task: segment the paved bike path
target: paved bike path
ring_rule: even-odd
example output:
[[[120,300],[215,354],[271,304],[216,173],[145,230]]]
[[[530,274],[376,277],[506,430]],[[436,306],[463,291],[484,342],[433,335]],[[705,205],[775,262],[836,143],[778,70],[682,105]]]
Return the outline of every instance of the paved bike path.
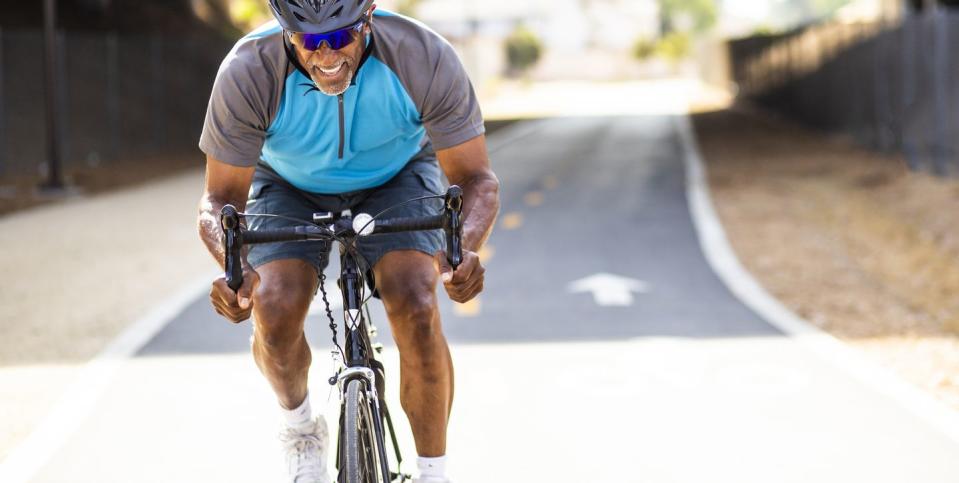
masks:
[[[486,289],[477,308],[458,310],[443,302],[445,326],[457,368],[457,392],[450,438],[451,469],[456,482],[809,482],[954,482],[959,480],[959,447],[921,419],[821,359],[753,314],[730,294],[703,259],[686,204],[681,140],[670,115],[554,119],[526,123],[491,139],[495,168],[503,183],[503,216],[493,239]],[[190,306],[122,368],[92,414],[33,481],[161,482],[180,481],[277,481],[275,403],[248,355],[249,325],[232,326],[217,318],[202,297]],[[643,281],[630,306],[600,306],[589,293],[568,293],[570,283],[598,273],[607,273]],[[310,339],[315,349],[311,387],[316,407],[328,396],[328,333],[322,318],[310,317]],[[398,415],[396,350],[387,351],[389,393]],[[372,310],[384,343],[390,338],[381,309]],[[414,457],[409,436],[402,437],[408,459]]]

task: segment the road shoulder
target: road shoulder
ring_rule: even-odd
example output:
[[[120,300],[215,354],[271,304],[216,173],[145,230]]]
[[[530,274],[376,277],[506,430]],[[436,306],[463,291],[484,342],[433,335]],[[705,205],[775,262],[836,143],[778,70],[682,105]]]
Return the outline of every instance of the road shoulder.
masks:
[[[944,207],[953,205],[959,189],[955,182],[907,172],[900,160],[880,156],[840,140],[833,139],[754,112],[727,110],[694,116],[697,135],[708,168],[710,189],[721,220],[737,256],[765,288],[793,312],[840,339],[952,407],[959,410],[959,306],[951,296],[959,287],[959,243],[952,229],[959,220],[959,214]]]

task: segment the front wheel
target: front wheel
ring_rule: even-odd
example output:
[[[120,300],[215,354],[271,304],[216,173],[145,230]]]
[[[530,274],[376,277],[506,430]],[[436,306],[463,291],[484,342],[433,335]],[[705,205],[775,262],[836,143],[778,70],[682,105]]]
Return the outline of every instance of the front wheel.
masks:
[[[373,404],[365,391],[366,382],[360,379],[354,379],[348,382],[344,405],[341,432],[343,446],[340,456],[340,483],[390,483],[385,454],[385,449],[381,435],[380,425],[375,422]]]

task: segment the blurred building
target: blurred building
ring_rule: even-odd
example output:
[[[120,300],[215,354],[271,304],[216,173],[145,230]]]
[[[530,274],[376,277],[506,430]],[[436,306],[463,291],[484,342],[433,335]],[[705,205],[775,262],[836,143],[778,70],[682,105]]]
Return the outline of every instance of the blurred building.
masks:
[[[758,33],[770,33],[786,31],[804,25],[819,22],[828,19],[837,19],[844,22],[868,22],[881,19],[892,20],[900,18],[904,13],[910,4],[925,0],[849,0],[836,8],[825,8],[817,9],[811,2],[796,0],[792,1],[718,0],[719,8],[719,20],[717,28],[718,33],[725,37],[743,37]]]
[[[482,81],[501,76],[505,70],[504,41],[519,25],[528,28],[542,40],[546,57],[540,70],[541,77],[576,77],[582,74],[610,68],[610,55],[628,58],[628,52],[639,38],[654,39],[660,34],[659,0],[532,0],[521,2],[510,0],[425,0],[418,4],[416,16],[443,35],[458,47],[473,78]],[[609,77],[607,72],[598,72],[601,77]]]

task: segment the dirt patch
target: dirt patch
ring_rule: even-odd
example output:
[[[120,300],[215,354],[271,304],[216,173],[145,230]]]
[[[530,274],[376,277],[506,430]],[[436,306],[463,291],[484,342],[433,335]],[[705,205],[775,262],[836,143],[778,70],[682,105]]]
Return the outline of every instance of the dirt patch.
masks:
[[[844,140],[831,138],[762,113],[740,108],[696,115],[693,120],[707,166],[713,198],[732,244],[743,263],[770,292],[800,316],[867,353],[908,380],[929,391],[959,410],[959,296],[959,210],[959,181],[909,172],[901,159],[875,154]]]

